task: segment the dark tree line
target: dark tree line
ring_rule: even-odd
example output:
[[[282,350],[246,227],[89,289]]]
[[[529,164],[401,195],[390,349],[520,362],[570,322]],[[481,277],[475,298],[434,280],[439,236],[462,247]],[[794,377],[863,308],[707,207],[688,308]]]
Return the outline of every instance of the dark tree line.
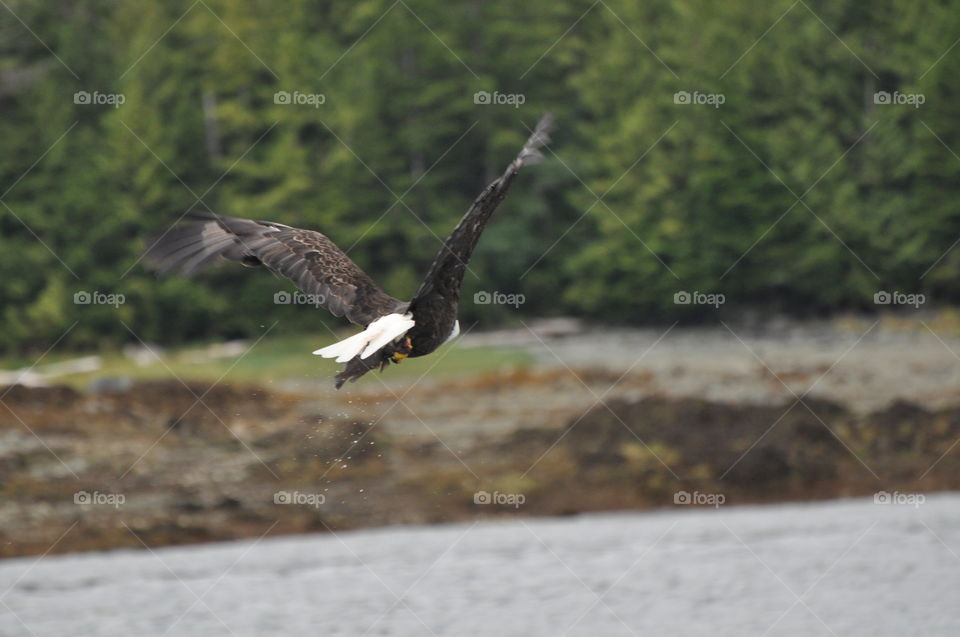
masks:
[[[464,289],[463,318],[493,324],[516,315],[574,314],[602,321],[643,322],[712,313],[714,308],[674,303],[678,291],[724,294],[724,310],[753,307],[809,312],[872,308],[878,290],[924,293],[930,301],[949,305],[960,299],[957,194],[960,169],[960,45],[960,1],[773,2],[666,0],[623,2],[432,0],[339,2],[242,0],[168,1],[12,0],[0,12],[0,301],[0,345],[10,352],[47,347],[77,320],[66,341],[80,347],[139,338],[166,341],[256,334],[279,318],[286,330],[314,330],[325,315],[273,303],[287,283],[231,267],[194,280],[154,279],[136,263],[146,241],[190,208],[321,228],[395,296],[411,295],[443,238],[485,183],[507,163],[543,110],[555,110],[560,127],[547,163],[525,172],[485,235]],[[471,302],[478,290],[524,295],[520,309]],[[75,293],[123,294],[123,305],[75,303]]]

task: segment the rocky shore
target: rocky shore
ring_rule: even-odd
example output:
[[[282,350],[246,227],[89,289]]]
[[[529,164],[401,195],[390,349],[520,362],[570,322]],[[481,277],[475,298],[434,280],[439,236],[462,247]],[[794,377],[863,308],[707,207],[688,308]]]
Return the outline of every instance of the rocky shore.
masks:
[[[0,430],[0,551],[1,557],[127,547],[155,546],[408,523],[428,523],[507,515],[563,515],[589,511],[734,504],[890,493],[960,489],[960,407],[928,410],[902,400],[865,413],[820,398],[790,399],[776,404],[736,403],[660,395],[647,389],[649,378],[629,377],[618,394],[583,406],[563,398],[578,384],[601,389],[621,375],[577,368],[576,377],[552,368],[419,383],[403,396],[387,391],[343,396],[338,403],[301,394],[241,386],[146,382],[118,391],[83,393],[64,387],[1,389]],[[448,404],[451,396],[459,396],[456,414]],[[455,429],[446,425],[457,413],[460,421]]]

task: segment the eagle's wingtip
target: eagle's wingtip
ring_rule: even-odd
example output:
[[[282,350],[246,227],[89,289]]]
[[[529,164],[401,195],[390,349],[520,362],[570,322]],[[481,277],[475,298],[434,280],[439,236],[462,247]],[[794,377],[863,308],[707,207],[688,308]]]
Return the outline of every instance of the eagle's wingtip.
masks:
[[[540,117],[534,130],[521,151],[519,158],[521,165],[526,164],[533,164],[543,160],[544,156],[541,149],[551,142],[551,134],[555,128],[555,118],[552,111],[547,111]]]

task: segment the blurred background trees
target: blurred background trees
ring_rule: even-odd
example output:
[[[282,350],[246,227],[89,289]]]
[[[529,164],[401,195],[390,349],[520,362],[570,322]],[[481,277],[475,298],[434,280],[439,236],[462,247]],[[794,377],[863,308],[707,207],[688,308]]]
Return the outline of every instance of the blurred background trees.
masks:
[[[941,304],[960,301],[957,192],[960,187],[960,104],[955,81],[960,69],[960,2],[723,2],[684,0],[495,3],[482,0],[341,2],[234,0],[116,2],[109,0],[9,0],[0,23],[0,345],[7,353],[47,347],[77,321],[66,342],[79,349],[140,338],[165,342],[255,335],[280,318],[285,331],[315,330],[327,315],[273,303],[273,294],[291,286],[269,275],[229,267],[193,280],[153,278],[137,262],[149,236],[163,231],[185,210],[208,210],[316,228],[328,234],[393,295],[410,296],[446,235],[482,187],[509,161],[542,111],[554,110],[560,123],[548,162],[524,174],[486,233],[465,285],[461,319],[492,324],[514,318],[516,309],[470,303],[477,290],[525,294],[524,315],[574,314],[599,321],[645,322],[695,316],[699,308],[672,303],[678,289],[725,293],[728,312],[751,307],[808,313],[873,308],[873,294],[882,289],[922,292]],[[79,290],[123,293],[128,301],[119,308],[73,304]],[[522,107],[474,103],[477,91],[523,95]],[[874,103],[878,91],[923,95],[923,105]],[[674,103],[679,91],[724,96],[720,106]],[[74,103],[76,92],[123,95],[122,105]],[[277,92],[324,96],[322,105],[277,103]]]

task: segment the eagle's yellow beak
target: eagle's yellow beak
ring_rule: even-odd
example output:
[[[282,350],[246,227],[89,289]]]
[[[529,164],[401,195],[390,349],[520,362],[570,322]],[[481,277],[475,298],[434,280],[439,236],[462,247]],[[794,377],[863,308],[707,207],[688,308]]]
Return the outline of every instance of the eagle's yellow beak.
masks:
[[[408,353],[395,352],[391,357],[392,362],[399,364],[403,360],[408,357]]]

